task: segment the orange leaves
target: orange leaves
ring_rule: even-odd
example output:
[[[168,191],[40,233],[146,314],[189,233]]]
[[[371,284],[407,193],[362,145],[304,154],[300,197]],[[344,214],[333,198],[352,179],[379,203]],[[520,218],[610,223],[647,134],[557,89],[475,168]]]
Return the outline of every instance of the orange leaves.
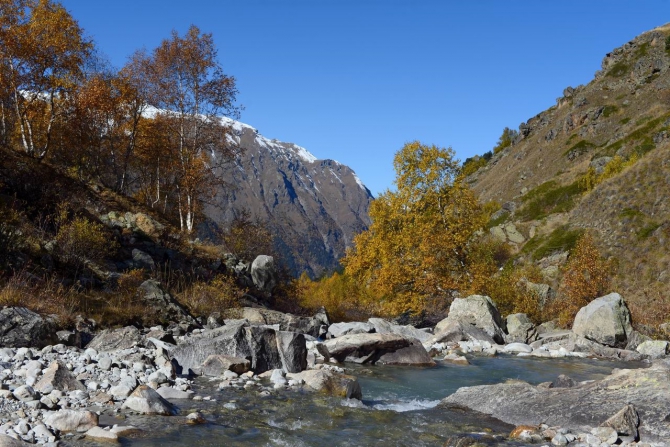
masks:
[[[417,311],[422,310],[427,296],[447,296],[454,290],[464,287],[468,282],[469,242],[474,232],[484,224],[484,215],[473,193],[457,179],[459,166],[452,150],[412,142],[404,146],[396,155],[395,162],[397,191],[387,191],[372,203],[370,210],[372,222],[370,229],[354,238],[355,249],[349,251],[343,261],[347,273],[382,297],[383,307],[390,313],[400,313],[410,309]]]
[[[577,242],[565,267],[564,274],[559,289],[561,311],[559,315],[559,321],[563,326],[571,323],[578,310],[594,299],[607,293],[610,285],[613,267],[612,263],[601,256],[590,234],[585,233]]]

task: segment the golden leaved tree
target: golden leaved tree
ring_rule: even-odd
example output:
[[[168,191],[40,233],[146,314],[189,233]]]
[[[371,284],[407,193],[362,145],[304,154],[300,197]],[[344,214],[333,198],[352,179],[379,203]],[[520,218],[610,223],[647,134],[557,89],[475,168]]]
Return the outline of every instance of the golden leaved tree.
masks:
[[[347,274],[369,288],[381,301],[383,313],[391,315],[411,310],[417,312],[425,309],[427,298],[449,297],[454,290],[467,289],[472,277],[468,275],[470,242],[475,231],[483,226],[486,217],[472,192],[459,178],[459,162],[455,159],[453,150],[424,145],[416,141],[406,144],[396,155],[394,159],[396,191],[387,190],[371,204],[370,213],[372,223],[369,229],[356,237],[354,241],[355,246],[342,261]]]

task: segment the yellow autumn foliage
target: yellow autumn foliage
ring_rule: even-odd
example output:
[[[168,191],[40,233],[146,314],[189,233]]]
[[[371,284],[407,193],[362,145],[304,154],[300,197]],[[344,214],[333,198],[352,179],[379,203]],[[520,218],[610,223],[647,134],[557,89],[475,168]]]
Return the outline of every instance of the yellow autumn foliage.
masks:
[[[472,280],[469,270],[471,261],[470,243],[475,232],[484,225],[486,218],[474,194],[459,178],[459,163],[452,149],[424,145],[416,141],[407,144],[396,154],[394,161],[396,190],[383,192],[371,205],[370,212],[372,223],[368,230],[355,237],[353,249],[349,250],[342,261],[346,274],[366,288],[371,296],[378,297],[381,311],[387,315],[396,315],[410,310],[414,312],[425,310],[427,298],[450,297],[453,291],[465,289]]]

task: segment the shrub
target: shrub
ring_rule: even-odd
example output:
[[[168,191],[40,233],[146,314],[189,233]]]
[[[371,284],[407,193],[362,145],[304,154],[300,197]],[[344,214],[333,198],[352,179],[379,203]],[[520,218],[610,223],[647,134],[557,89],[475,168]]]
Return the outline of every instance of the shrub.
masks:
[[[606,76],[610,77],[614,77],[616,78],[621,77],[630,71],[630,67],[625,61],[621,61],[614,64],[611,69],[607,72]]]
[[[11,255],[21,247],[23,241],[23,237],[20,230],[21,214],[13,208],[3,206],[0,202],[0,270],[9,267]]]
[[[529,240],[523,248],[521,252],[531,254],[533,260],[538,260],[543,258],[556,252],[567,251],[572,250],[575,246],[582,233],[582,230],[570,230],[566,224],[557,228],[546,237],[536,236]]]
[[[604,118],[608,118],[613,115],[619,111],[619,107],[615,105],[610,105],[605,106],[602,112],[602,115]]]
[[[584,186],[578,181],[568,185],[558,187],[554,181],[550,181],[543,184],[532,190],[524,197],[525,205],[517,213],[518,217],[525,220],[538,220],[554,213],[566,212],[572,209],[575,204],[575,197],[585,191]]]
[[[559,289],[559,298],[556,303],[560,311],[558,312],[559,322],[562,326],[567,326],[572,323],[578,310],[594,299],[607,293],[610,285],[613,264],[601,256],[590,233],[585,233],[578,240],[565,266]]]
[[[56,217],[56,223],[58,227],[56,238],[59,256],[61,260],[73,266],[78,270],[89,262],[100,262],[119,248],[117,242],[111,238],[103,224],[91,221],[84,217],[77,216],[70,220],[65,206],[61,206]]]
[[[330,276],[317,281],[312,281],[305,272],[299,279],[294,281],[294,290],[301,306],[313,312],[322,307],[326,309],[330,318],[334,322],[366,319],[372,315],[384,313],[384,305],[375,303],[381,301],[372,297],[369,290],[359,284],[347,275],[335,272]]]
[[[509,264],[487,281],[484,288],[482,289],[483,293],[491,297],[503,317],[515,313],[525,313],[534,323],[538,324],[547,319],[543,314],[539,297],[536,293],[526,286],[526,281],[535,282],[542,282],[543,278],[538,268],[534,266],[527,266],[517,267]]]
[[[180,302],[188,307],[194,315],[208,317],[211,313],[220,311],[227,308],[236,307],[239,299],[246,293],[246,289],[243,289],[238,286],[233,276],[220,274],[214,277],[210,282],[198,281],[193,282],[183,289],[177,296]]]
[[[514,140],[518,135],[518,131],[505,127],[502,134],[499,139],[496,145],[493,149],[493,154],[498,154],[506,148],[511,146]]]

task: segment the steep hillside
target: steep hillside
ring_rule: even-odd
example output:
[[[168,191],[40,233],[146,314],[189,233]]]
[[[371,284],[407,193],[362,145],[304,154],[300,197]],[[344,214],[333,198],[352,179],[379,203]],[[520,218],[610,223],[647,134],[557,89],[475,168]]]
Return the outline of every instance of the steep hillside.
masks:
[[[486,165],[466,179],[485,202],[495,201],[503,205],[490,224],[492,233],[506,239],[518,250],[521,257],[536,261],[550,280],[555,280],[561,271],[556,266],[566,259],[564,254],[579,231],[593,230],[602,253],[617,261],[618,267],[614,286],[625,295],[630,305],[648,313],[662,313],[670,290],[670,257],[667,250],[670,230],[670,24],[643,34],[606,55],[594,79],[587,86],[567,87],[556,105],[521,124],[518,134],[510,146],[494,155]]]
[[[294,144],[281,142],[263,137],[255,128],[238,122],[231,122],[234,131],[232,138],[243,150],[234,163],[221,170],[219,174],[233,189],[224,188],[219,195],[217,205],[208,207],[206,214],[216,225],[225,227],[235,216],[245,210],[268,227],[274,236],[275,248],[291,271],[297,274],[304,271],[316,276],[337,268],[338,260],[352,241],[354,235],[367,228],[369,224],[368,209],[373,196],[350,168],[333,160],[318,160],[306,150]]]

